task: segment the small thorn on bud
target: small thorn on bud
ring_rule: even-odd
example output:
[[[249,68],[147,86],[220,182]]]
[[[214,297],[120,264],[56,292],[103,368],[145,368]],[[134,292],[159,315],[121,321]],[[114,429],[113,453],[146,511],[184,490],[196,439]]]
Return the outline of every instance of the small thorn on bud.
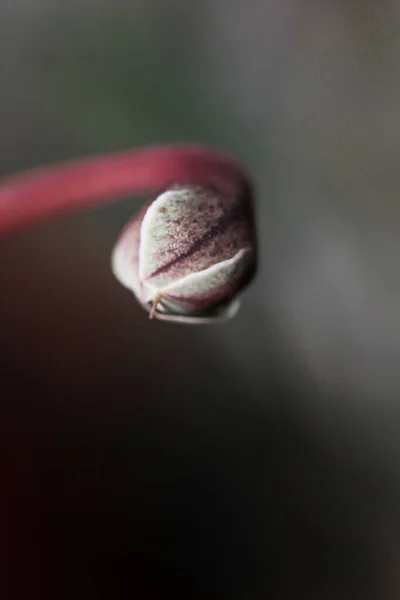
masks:
[[[153,301],[152,307],[148,318],[153,319],[155,316],[156,309],[159,303],[162,299],[163,295],[162,293],[158,293],[155,297]]]

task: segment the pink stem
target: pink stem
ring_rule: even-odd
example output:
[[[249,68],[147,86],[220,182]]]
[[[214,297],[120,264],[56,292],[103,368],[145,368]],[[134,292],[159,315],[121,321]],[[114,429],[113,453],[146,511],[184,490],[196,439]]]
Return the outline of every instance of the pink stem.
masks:
[[[86,158],[51,166],[46,166],[8,177],[0,180],[0,236],[24,227],[35,222],[61,214],[96,206],[131,195],[154,192],[175,183],[196,183],[206,185],[214,185],[229,193],[237,194],[244,186],[248,187],[248,181],[241,167],[234,161],[221,153],[198,146],[186,145],[158,146],[131,150],[90,158]]]

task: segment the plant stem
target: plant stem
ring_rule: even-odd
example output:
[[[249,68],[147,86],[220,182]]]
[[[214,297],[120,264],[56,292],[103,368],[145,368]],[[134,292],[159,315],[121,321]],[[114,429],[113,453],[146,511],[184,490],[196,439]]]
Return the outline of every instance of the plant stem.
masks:
[[[39,221],[66,213],[94,207],[132,195],[155,192],[175,183],[188,183],[204,185],[213,185],[225,193],[236,195],[244,188],[249,189],[249,182],[240,165],[230,158],[218,152],[200,146],[188,145],[165,145],[129,150],[42,167],[10,176],[0,180],[0,237]]]

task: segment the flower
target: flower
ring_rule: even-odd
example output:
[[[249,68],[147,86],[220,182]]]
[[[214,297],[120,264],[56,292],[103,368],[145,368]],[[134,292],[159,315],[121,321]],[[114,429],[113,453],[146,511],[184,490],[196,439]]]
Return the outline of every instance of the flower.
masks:
[[[237,313],[239,306],[238,294],[253,278],[256,268],[256,239],[253,210],[252,187],[246,173],[236,161],[217,151],[199,146],[177,144],[134,149],[47,166],[16,174],[0,181],[0,237],[40,221],[66,213],[98,206],[128,195],[146,193],[161,189],[160,195],[146,205],[124,230],[113,251],[112,266],[114,273],[121,283],[133,291],[142,306],[150,313],[150,317],[186,323],[207,323],[230,319]]]
[[[224,192],[212,186],[192,185],[176,185],[170,187],[149,203],[126,226],[115,246],[112,256],[112,269],[118,280],[134,293],[142,307],[150,313],[150,317],[186,323],[206,323],[228,320],[237,313],[240,303],[238,295],[254,275],[256,260],[254,224],[246,189],[234,199],[228,191]]]

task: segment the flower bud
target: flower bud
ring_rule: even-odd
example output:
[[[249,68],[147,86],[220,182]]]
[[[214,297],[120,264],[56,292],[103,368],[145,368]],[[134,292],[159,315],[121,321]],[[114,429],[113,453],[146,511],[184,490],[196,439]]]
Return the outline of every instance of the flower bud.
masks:
[[[256,262],[256,245],[250,192],[247,188],[234,199],[227,193],[208,187],[189,185],[169,188],[148,204],[131,220],[122,233],[113,251],[112,266],[115,276],[126,287],[131,289],[142,306],[154,317],[165,320],[193,323],[204,323],[230,319],[236,314],[239,307],[238,292],[246,286],[254,275]]]

